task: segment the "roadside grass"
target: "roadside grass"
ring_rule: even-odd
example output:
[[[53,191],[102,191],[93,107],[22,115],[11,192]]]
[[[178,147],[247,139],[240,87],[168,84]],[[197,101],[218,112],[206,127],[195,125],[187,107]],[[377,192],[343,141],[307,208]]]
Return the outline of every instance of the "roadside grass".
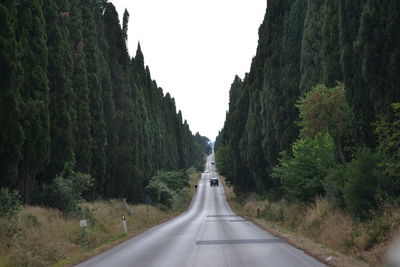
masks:
[[[138,234],[151,227],[173,218],[187,209],[194,193],[194,186],[200,177],[198,173],[191,173],[190,178],[190,186],[174,202],[171,210],[161,206],[140,204],[134,205],[127,204],[122,200],[115,199],[107,201],[88,202],[83,204],[86,216],[80,218],[65,215],[58,210],[33,206],[25,206],[13,222],[0,217],[0,266],[68,266],[78,263]],[[82,218],[88,221],[87,232],[87,252],[85,248],[84,235],[79,222]],[[124,233],[120,215],[125,215],[128,228],[128,234]]]
[[[289,203],[283,200],[276,202],[270,202],[255,194],[250,194],[245,197],[237,197],[231,188],[225,186],[228,200],[233,210],[240,215],[252,218],[256,222],[261,222],[268,230],[273,229],[279,236],[279,233],[290,233],[310,239],[325,247],[341,253],[359,261],[348,263],[341,261],[338,263],[330,262],[329,264],[333,266],[354,266],[368,264],[366,265],[378,266],[382,264],[383,257],[389,246],[397,236],[400,228],[400,205],[397,203],[387,203],[382,207],[380,212],[367,222],[361,222],[355,220],[343,211],[336,207],[334,207],[324,198],[318,198],[312,203],[308,205],[304,204],[297,204]],[[304,241],[300,241],[300,245],[306,245]],[[311,254],[319,254],[314,252],[308,249]],[[285,238],[289,235],[284,234]]]

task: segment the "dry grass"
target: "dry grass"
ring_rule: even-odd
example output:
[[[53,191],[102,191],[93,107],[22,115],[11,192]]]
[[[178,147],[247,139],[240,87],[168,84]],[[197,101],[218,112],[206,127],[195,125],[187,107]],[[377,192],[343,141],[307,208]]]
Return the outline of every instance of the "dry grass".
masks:
[[[292,239],[299,244],[299,247],[305,246],[307,242],[303,240],[298,242],[294,239],[300,239],[297,235],[316,241],[321,245],[317,246],[313,245],[308,247],[302,247],[317,257],[319,252],[313,251],[312,246],[318,250],[322,247],[327,247],[361,261],[355,262],[348,258],[342,257],[344,259],[331,264],[334,266],[356,266],[368,263],[368,265],[381,265],[383,256],[399,231],[400,229],[400,208],[398,204],[390,203],[382,207],[382,212],[376,215],[374,219],[364,223],[355,220],[343,211],[334,207],[324,198],[317,198],[314,203],[309,205],[301,204],[290,204],[285,201],[271,203],[266,200],[261,200],[253,194],[244,199],[238,199],[231,188],[226,188],[227,196],[230,204],[235,211],[241,215],[250,217],[257,223],[261,224],[265,221],[266,228],[270,229],[277,230],[275,234],[281,235],[286,239]],[[261,210],[260,219],[256,219],[257,215],[257,207]],[[292,232],[292,238],[287,234]],[[338,253],[337,257],[341,257]],[[324,259],[320,254],[320,258]]]
[[[172,210],[165,210],[160,207],[148,205],[128,205],[128,210],[121,200],[113,200],[82,204],[89,212],[85,218],[67,217],[57,210],[39,207],[29,206],[23,208],[18,217],[11,221],[0,218],[0,266],[60,266],[71,265],[102,251],[129,238],[151,227],[169,219],[177,215],[186,209],[194,193],[194,185],[199,178],[199,174],[192,174],[190,178],[190,187],[183,196],[177,199]],[[88,251],[85,251],[83,233],[79,223],[80,219],[88,219],[87,236],[87,243]],[[121,214],[126,216],[128,228],[128,234],[124,233],[121,221]],[[127,210],[133,211],[130,215]]]

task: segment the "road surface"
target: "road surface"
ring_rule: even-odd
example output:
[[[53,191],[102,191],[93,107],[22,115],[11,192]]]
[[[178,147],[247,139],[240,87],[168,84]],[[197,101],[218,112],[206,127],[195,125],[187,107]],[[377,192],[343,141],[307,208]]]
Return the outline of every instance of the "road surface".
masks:
[[[107,267],[113,266],[118,267],[132,266],[155,267],[175,267],[186,266],[190,267],[255,266],[269,266],[274,267],[285,266],[325,266],[302,251],[289,245],[282,240],[271,235],[252,223],[234,214],[226,200],[224,189],[222,185],[210,187],[209,179],[216,176],[213,155],[207,158],[206,171],[201,177],[196,194],[188,211],[172,220],[152,228],[104,253],[98,255],[78,265],[80,267],[86,266]]]

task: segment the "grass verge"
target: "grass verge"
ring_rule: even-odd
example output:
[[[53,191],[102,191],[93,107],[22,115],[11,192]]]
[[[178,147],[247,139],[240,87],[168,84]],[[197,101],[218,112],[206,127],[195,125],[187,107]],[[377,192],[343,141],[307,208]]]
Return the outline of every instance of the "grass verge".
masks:
[[[381,213],[372,220],[365,222],[356,221],[340,209],[332,207],[325,198],[317,198],[314,203],[308,205],[304,204],[290,204],[284,201],[270,202],[254,194],[250,194],[245,197],[237,197],[231,187],[225,186],[228,201],[232,209],[238,214],[245,217],[269,232],[284,239],[294,246],[304,251],[330,266],[381,266],[384,254],[395,237],[400,225],[400,207],[395,204],[386,205]]]
[[[190,186],[174,200],[173,209],[165,209],[165,207],[140,204],[136,205],[125,204],[123,200],[100,201],[82,204],[87,212],[86,218],[78,218],[65,215],[58,210],[32,206],[25,206],[13,222],[0,217],[0,266],[71,266],[106,250],[152,227],[168,220],[180,214],[187,209],[194,194],[194,186],[200,177],[198,173],[192,173],[190,177]],[[79,223],[80,219],[86,219],[88,223],[86,238]],[[121,221],[121,214],[125,215],[128,228],[128,234],[124,233]]]

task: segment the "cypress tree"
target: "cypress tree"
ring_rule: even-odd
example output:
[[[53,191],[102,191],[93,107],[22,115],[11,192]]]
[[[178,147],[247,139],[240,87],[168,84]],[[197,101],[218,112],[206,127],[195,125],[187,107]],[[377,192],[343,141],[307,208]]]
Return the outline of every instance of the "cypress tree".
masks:
[[[102,96],[103,90],[101,83],[100,62],[101,54],[98,42],[99,37],[98,30],[96,26],[96,18],[97,14],[100,14],[100,10],[95,0],[79,1],[82,12],[82,31],[86,65],[87,77],[89,94],[90,122],[90,136],[92,137],[91,148],[91,168],[90,173],[95,180],[95,186],[97,194],[101,194],[104,187],[104,180],[106,169],[106,158],[105,154],[106,134],[104,119],[103,102]]]
[[[70,162],[74,160],[74,154],[75,140],[74,136],[75,118],[74,101],[75,99],[71,81],[72,73],[72,63],[71,50],[69,42],[69,34],[68,30],[70,10],[68,4],[65,0],[44,0],[44,12],[47,24],[48,66],[48,73],[50,93],[50,103],[49,107],[50,117],[51,141],[51,160],[46,169],[45,176],[47,180],[53,180],[57,174],[61,172],[66,162]]]
[[[324,20],[322,29],[323,45],[323,53],[324,63],[323,72],[324,70],[323,79],[323,83],[328,87],[334,87],[336,83],[343,80],[340,58],[339,28],[339,4],[337,0],[325,0],[324,16]]]
[[[18,164],[22,157],[21,150],[24,136],[22,127],[20,122],[21,118],[21,98],[20,91],[22,79],[22,70],[20,61],[18,57],[19,50],[19,46],[16,40],[15,32],[16,16],[16,1],[11,0],[9,1],[2,1],[0,4],[0,86],[0,123],[1,127],[0,134],[0,164],[1,168],[0,177],[0,186],[7,186],[13,188],[17,188]]]
[[[109,48],[105,36],[104,13],[106,9],[107,5],[106,1],[100,3],[100,7],[99,12],[94,13],[96,24],[97,40],[99,48],[99,64],[97,65],[99,69],[99,76],[102,89],[102,94],[103,110],[106,136],[106,140],[103,145],[104,147],[106,158],[106,166],[104,180],[104,185],[101,189],[104,196],[109,197],[114,197],[116,182],[112,177],[115,164],[115,152],[118,139],[116,125],[116,118],[117,114],[112,92],[112,86],[110,70],[108,63],[108,52]]]
[[[323,69],[322,70],[323,65],[322,34],[322,27],[324,19],[324,4],[325,0],[308,0],[307,10],[304,22],[303,38],[301,56],[301,66],[300,64],[301,74],[300,89],[301,93],[308,92],[311,88],[319,83],[322,79]]]
[[[128,36],[128,27],[129,17],[129,13],[126,8],[123,15],[123,20],[122,31],[124,39],[127,40]]]
[[[142,187],[137,177],[137,168],[134,161],[134,147],[133,140],[135,139],[133,127],[134,109],[130,94],[131,90],[129,86],[129,64],[130,60],[128,55],[124,37],[120,25],[117,13],[114,6],[109,3],[104,13],[104,28],[105,36],[108,46],[108,63],[110,71],[112,84],[112,94],[114,98],[117,112],[116,122],[116,126],[118,137],[118,143],[115,149],[115,160],[111,176],[116,180],[116,191],[119,197],[126,197],[130,200],[140,198]]]
[[[91,169],[91,162],[92,156],[91,152],[92,144],[92,140],[90,128],[91,124],[91,119],[89,101],[89,92],[86,68],[87,70],[85,55],[85,45],[82,33],[82,26],[81,9],[79,5],[81,1],[77,0],[71,0],[70,3],[71,9],[70,16],[70,47],[72,47],[73,72],[72,75],[72,84],[75,94],[76,125],[76,130],[75,134],[76,142],[75,146],[76,166],[77,171],[84,173],[89,173]]]
[[[398,75],[400,72],[400,1],[393,0],[389,0],[387,3],[387,8],[381,10],[386,13],[385,37],[385,41],[386,39],[384,50],[385,60],[384,65],[386,69],[385,74],[383,78],[386,80],[385,87],[388,88],[387,92],[385,95],[386,103],[390,103],[400,102],[400,76]],[[386,112],[387,115],[387,109]]]
[[[339,25],[340,30],[339,37],[341,52],[341,61],[343,77],[346,88],[346,96],[350,106],[351,112],[353,117],[352,122],[352,135],[359,144],[366,144],[370,146],[375,146],[375,143],[370,123],[372,116],[373,109],[371,101],[369,98],[369,90],[362,77],[362,73],[360,67],[362,64],[362,59],[359,49],[355,50],[353,45],[358,34],[362,9],[365,0],[339,0],[339,16],[340,20]]]
[[[48,52],[46,44],[47,40],[45,19],[42,10],[41,2],[37,0],[21,0],[18,4],[18,11],[17,16],[18,20],[17,33],[18,40],[22,48],[22,55],[21,62],[24,73],[21,94],[23,102],[21,119],[25,138],[22,149],[23,158],[19,164],[19,187],[25,203],[30,203],[29,195],[32,183],[38,173],[44,169],[50,157],[50,136],[49,113],[48,107],[49,103],[49,93],[47,73]]]

